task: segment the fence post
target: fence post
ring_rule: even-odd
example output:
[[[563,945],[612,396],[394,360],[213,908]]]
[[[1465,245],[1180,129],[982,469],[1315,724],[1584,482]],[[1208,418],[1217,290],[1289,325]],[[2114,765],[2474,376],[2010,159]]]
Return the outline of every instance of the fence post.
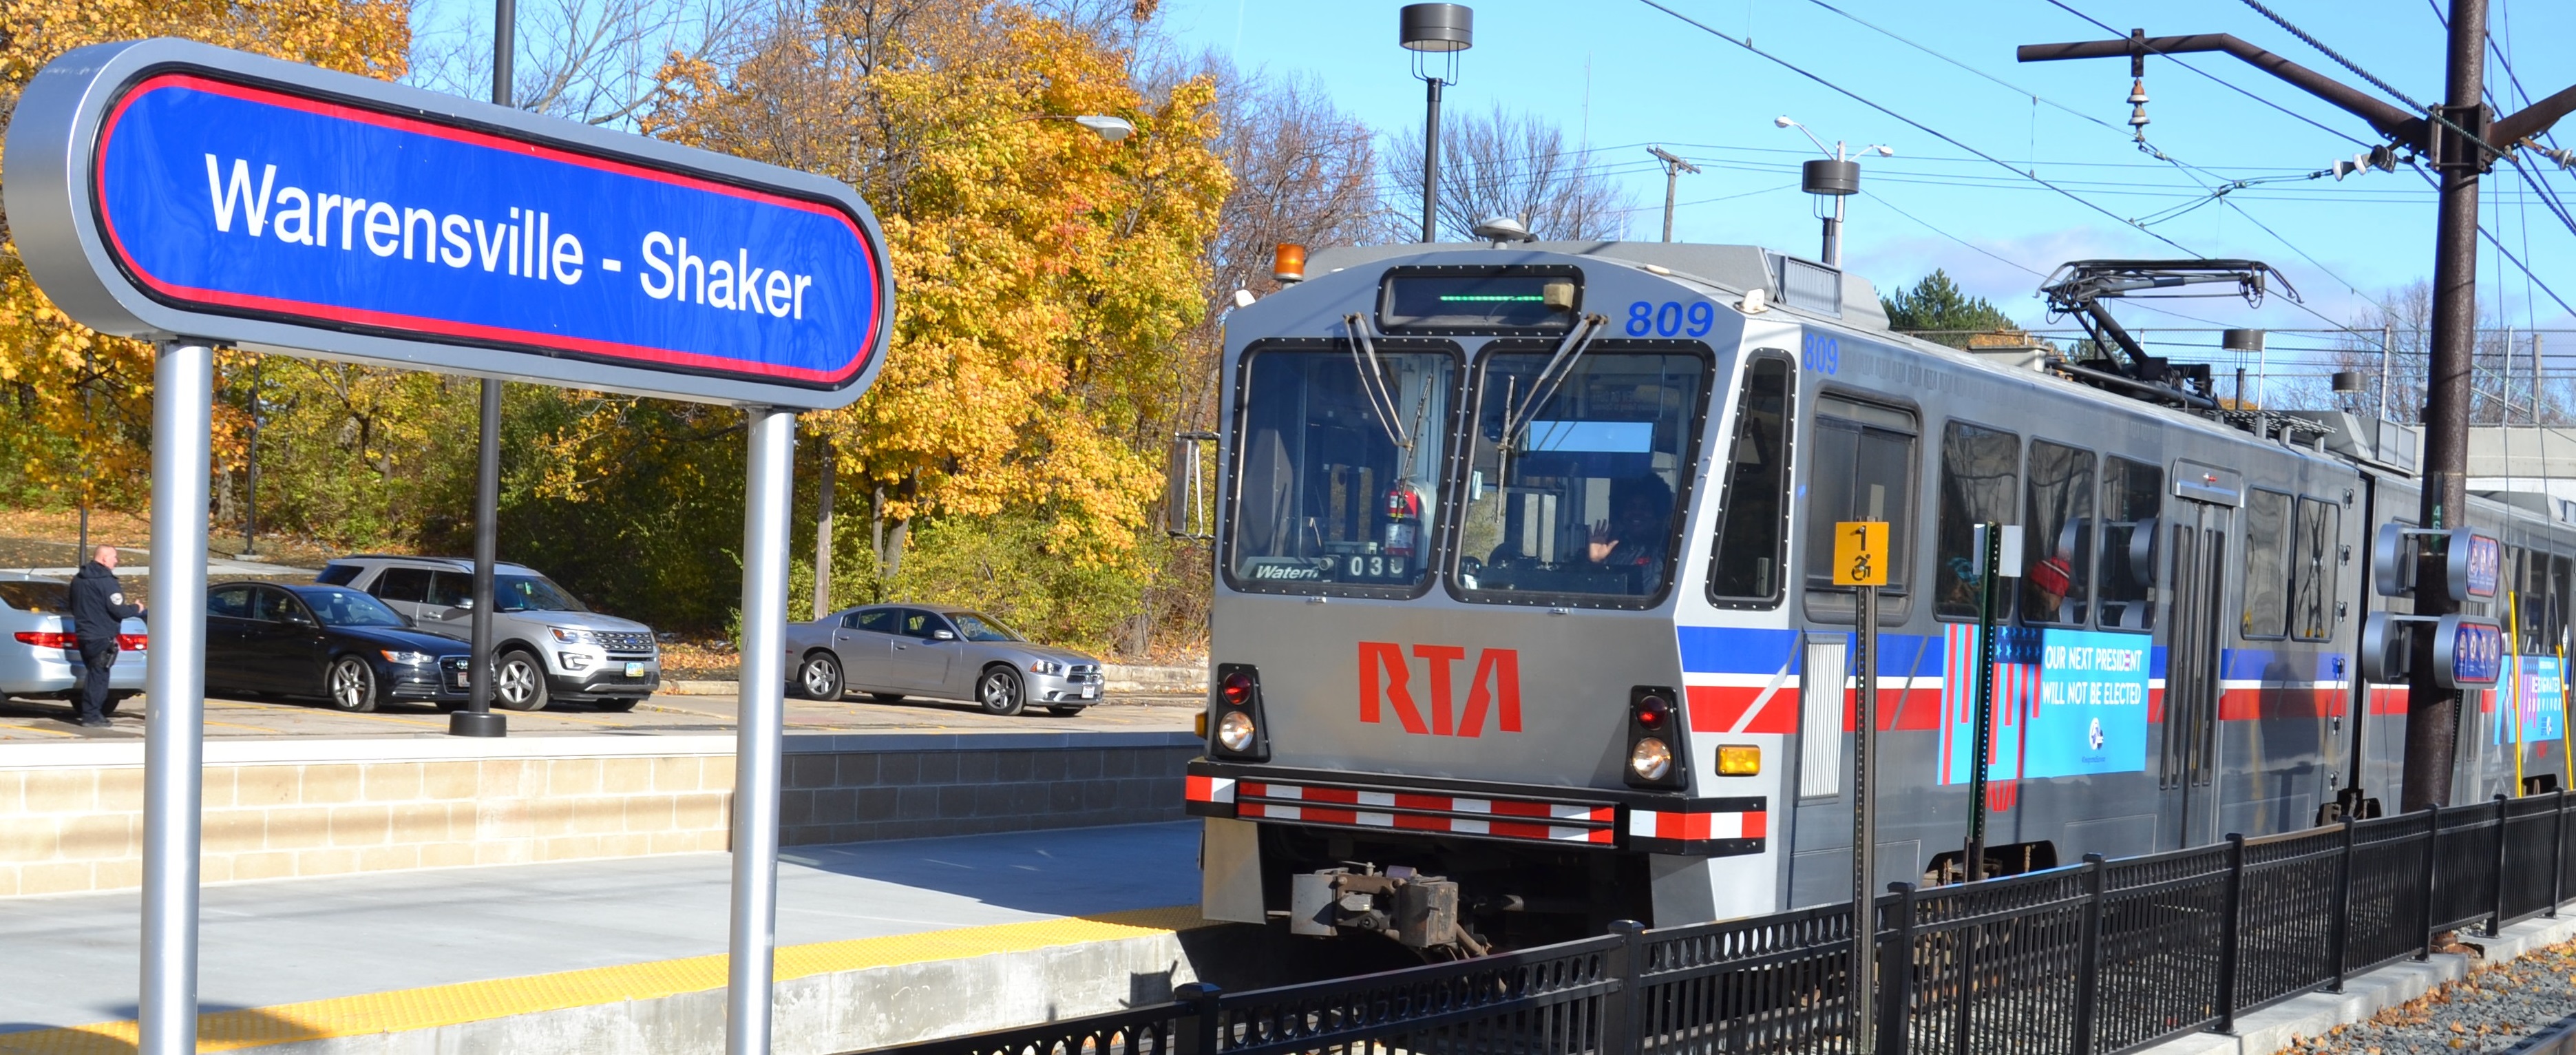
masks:
[[[1602,1008],[1601,1020],[1603,1033],[1599,1051],[1621,1055],[1644,1050],[1645,1033],[1641,1027],[1646,1002],[1638,991],[1644,971],[1644,925],[1638,921],[1622,919],[1609,924],[1609,932],[1624,939],[1612,955],[1609,975],[1619,982],[1608,998],[1616,1004]]]
[[[2101,853],[2087,853],[2083,859],[2088,872],[2086,879],[2087,902],[2082,930],[2082,942],[2078,970],[2074,1027],[2074,1052],[2078,1055],[2090,1055],[2094,1050],[2099,999],[2097,991],[2100,973],[2102,926],[2107,884],[2107,862]]]
[[[1178,1038],[1182,1055],[1215,1055],[1219,1043],[1221,987],[1205,983],[1190,983],[1174,988],[1175,999],[1191,1004],[1191,1021],[1184,1035]]]
[[[1913,883],[1891,882],[1887,889],[1898,897],[1892,931],[1880,948],[1880,1013],[1876,1024],[1878,1031],[1877,1055],[1908,1055],[1910,1043],[1910,1019],[1912,1008],[1914,927],[1916,916],[1916,889]]]
[[[2564,898],[2563,880],[2564,876],[2566,805],[2569,793],[2566,789],[2557,793],[2553,816],[2552,867],[2552,876],[2550,904],[2546,914],[2551,918],[2555,918],[2559,907]]]
[[[2229,1035],[2235,1032],[2233,1022],[2245,853],[2245,839],[2239,832],[2227,835],[2228,870],[2224,890],[2224,913],[2221,919],[2222,937],[2215,996],[2219,1020],[2216,1032]]]
[[[2428,961],[2434,950],[2434,926],[2438,888],[2438,856],[2441,807],[2437,802],[2426,806],[2428,832],[2424,853],[2421,912],[2421,945],[2417,960]]]
[[[2345,989],[2349,920],[2352,910],[2352,864],[2356,843],[2356,822],[2349,814],[2343,818],[2343,834],[2341,848],[2337,858],[2336,893],[2331,916],[2329,955],[2333,968],[2333,979],[2327,991],[2339,993]]]
[[[2493,909],[2487,927],[2487,937],[2499,936],[2506,912],[2507,839],[2509,797],[2499,793],[2495,796],[2496,818],[2494,884]]]

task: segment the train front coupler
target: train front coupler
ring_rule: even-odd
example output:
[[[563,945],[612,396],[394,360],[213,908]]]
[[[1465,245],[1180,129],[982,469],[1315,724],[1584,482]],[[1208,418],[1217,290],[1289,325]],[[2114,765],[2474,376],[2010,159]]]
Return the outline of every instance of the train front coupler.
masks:
[[[1446,952],[1459,957],[1484,955],[1490,947],[1467,928],[1461,919],[1458,883],[1442,877],[1425,875],[1407,866],[1390,866],[1381,872],[1372,864],[1292,874],[1290,924],[1291,934],[1331,938],[1347,930],[1378,933],[1414,950]]]

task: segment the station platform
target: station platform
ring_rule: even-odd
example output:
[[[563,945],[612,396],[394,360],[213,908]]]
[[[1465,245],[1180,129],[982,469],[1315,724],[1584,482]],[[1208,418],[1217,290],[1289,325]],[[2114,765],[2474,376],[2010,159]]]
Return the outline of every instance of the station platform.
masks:
[[[729,856],[697,852],[648,858],[447,869],[211,885],[202,891],[201,1051],[333,1052],[721,1050]],[[1256,972],[1261,930],[1209,925],[1197,917],[1197,824],[1176,822],[797,848],[782,854],[778,914],[778,1052],[821,1055],[1157,1002],[1206,971]],[[120,893],[1,898],[0,1051],[14,1055],[131,1052],[139,960],[136,896]]]

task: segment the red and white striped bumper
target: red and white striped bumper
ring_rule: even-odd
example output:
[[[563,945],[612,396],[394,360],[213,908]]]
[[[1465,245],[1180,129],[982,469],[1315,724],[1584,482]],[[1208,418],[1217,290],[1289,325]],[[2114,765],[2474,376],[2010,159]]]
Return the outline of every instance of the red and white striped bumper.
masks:
[[[1593,792],[1601,797],[1575,801],[1522,795],[1494,794],[1492,789],[1422,782],[1405,787],[1349,780],[1348,776],[1194,761],[1185,782],[1188,814],[1318,826],[1374,829],[1572,847],[1610,848],[1708,856],[1760,853],[1767,833],[1767,815],[1761,799],[1693,800],[1649,794]]]

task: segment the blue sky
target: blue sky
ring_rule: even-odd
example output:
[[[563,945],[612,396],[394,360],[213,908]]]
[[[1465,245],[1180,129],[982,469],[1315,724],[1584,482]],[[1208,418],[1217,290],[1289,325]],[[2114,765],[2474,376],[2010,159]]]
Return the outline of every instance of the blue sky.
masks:
[[[2069,258],[2186,256],[2122,222],[2185,204],[2225,180],[2311,173],[2378,140],[2364,123],[2224,55],[2192,56],[2190,64],[2283,108],[2275,109],[2164,58],[2148,60],[2149,141],[2196,172],[2141,154],[2129,135],[2125,60],[2016,64],[2015,45],[2113,36],[2047,0],[1897,3],[1886,0],[1824,0],[1886,33],[1811,0],[1662,0],[1669,6],[2100,206],[2097,211],[1635,0],[1483,0],[1476,7],[1476,41],[1446,99],[1451,108],[1503,107],[1542,114],[1598,150],[1597,162],[1632,186],[1639,205],[1631,236],[1657,237],[1664,181],[1643,148],[1655,142],[1702,163],[1705,173],[1682,177],[1677,239],[1757,243],[1813,256],[1818,235],[1809,199],[1795,190],[1795,163],[1815,155],[1804,137],[1771,121],[1789,114],[1827,139],[1893,145],[1896,157],[1865,161],[1864,194],[1849,201],[1845,265],[1887,289],[1940,267],[2017,317],[2037,321],[2036,275]],[[2418,175],[2399,171],[2254,186],[2153,227],[2195,255],[2258,258],[2280,267],[2317,312],[2342,323],[2362,299],[2430,275],[2435,197]],[[1243,69],[1314,74],[1341,108],[1381,128],[1420,124],[1423,93],[1396,41],[1398,3],[1380,0],[1166,0],[1162,18],[1184,48],[1230,55]],[[2443,30],[2427,0],[2271,0],[2272,9],[2411,97],[2430,102],[2442,93]],[[2237,0],[2063,1],[2121,31],[2140,25],[2151,35],[2225,31],[2350,83],[2359,80]],[[2494,0],[2493,35],[2534,99],[2576,82],[2576,3]],[[2576,304],[2575,237],[2505,168],[2485,182],[2485,223],[2548,284]],[[2481,292],[2517,327],[2576,324],[2489,248],[2480,257]],[[2277,299],[2256,313],[2229,299],[2175,306],[2206,319],[2284,327],[2330,325]],[[2576,208],[2576,176],[2527,155],[2570,206]],[[2576,147],[2576,117],[2558,139]]]

